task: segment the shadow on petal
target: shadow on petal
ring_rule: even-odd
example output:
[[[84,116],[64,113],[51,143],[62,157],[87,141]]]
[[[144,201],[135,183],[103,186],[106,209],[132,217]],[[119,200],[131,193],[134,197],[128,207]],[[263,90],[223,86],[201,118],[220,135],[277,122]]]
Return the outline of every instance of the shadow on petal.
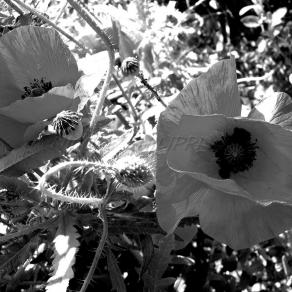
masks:
[[[267,121],[271,123],[281,125],[281,126],[290,130],[292,129],[292,98],[288,94],[281,92],[277,92],[261,101],[250,113],[248,117],[252,119],[259,119]]]
[[[20,123],[14,120],[4,116],[0,115],[0,138],[10,145],[11,147],[15,148],[21,146],[24,142],[24,136],[23,138],[24,133],[29,125],[27,124]]]
[[[52,89],[48,92],[40,96],[36,97],[28,97],[23,100],[18,100],[6,107],[0,108],[0,114],[4,115],[17,121],[24,123],[33,123],[54,117],[55,115],[64,110],[76,110],[79,102],[79,98],[74,98],[74,91],[70,83],[66,86],[58,87]]]
[[[234,249],[241,249],[248,248],[255,244],[275,237],[280,233],[292,227],[292,205],[288,205],[276,203],[264,206],[243,198],[228,195],[215,190],[210,189],[207,193],[201,196],[196,205],[196,209],[199,214],[200,222],[203,231],[218,241],[223,242],[227,244]]]

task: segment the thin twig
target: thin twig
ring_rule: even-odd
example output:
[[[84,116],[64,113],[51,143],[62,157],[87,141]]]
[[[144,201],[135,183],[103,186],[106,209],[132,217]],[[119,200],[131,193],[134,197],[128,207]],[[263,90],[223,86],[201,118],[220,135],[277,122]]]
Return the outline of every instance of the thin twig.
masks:
[[[69,3],[80,15],[91,27],[98,35],[101,38],[105,45],[109,56],[109,64],[106,76],[101,90],[99,95],[99,99],[91,119],[90,124],[90,130],[91,134],[94,134],[97,123],[101,114],[102,109],[106,95],[107,90],[110,82],[113,70],[114,62],[114,51],[113,46],[105,32],[97,25],[97,21],[91,16],[89,12],[82,7],[74,0],[68,0]]]
[[[272,75],[274,72],[272,69],[271,71],[262,76],[258,77],[246,77],[237,79],[237,83],[251,82],[255,82],[260,81],[267,79],[272,76]]]
[[[132,111],[134,118],[135,122],[136,121],[140,118],[139,117],[136,111],[136,110],[131,101],[131,100],[124,90],[120,83],[120,82],[117,77],[116,77],[114,73],[113,76],[113,80],[114,78],[115,82],[119,88],[123,96],[127,101],[127,102],[129,105]]]
[[[24,14],[22,10],[10,0],[3,0],[3,1],[18,13],[21,15],[22,15]]]
[[[88,49],[66,32],[59,27],[54,23],[44,16],[41,13],[34,9],[30,7],[21,1],[19,0],[12,0],[21,6],[23,8],[29,11],[50,25],[66,37],[77,45],[81,48],[86,51],[88,51]]]
[[[64,12],[68,3],[67,0],[65,0],[65,3],[62,7],[60,11],[58,16],[56,17],[55,22],[57,24],[60,18]]]
[[[140,72],[137,76],[140,80],[143,85],[149,90],[153,93],[157,100],[166,108],[167,106],[158,94],[156,90],[148,83],[147,78],[146,80],[142,72]]]

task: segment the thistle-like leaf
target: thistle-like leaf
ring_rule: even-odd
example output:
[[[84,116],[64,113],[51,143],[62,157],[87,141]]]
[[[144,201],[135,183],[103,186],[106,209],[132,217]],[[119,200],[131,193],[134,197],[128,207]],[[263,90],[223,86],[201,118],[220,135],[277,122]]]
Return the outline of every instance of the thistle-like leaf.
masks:
[[[53,135],[44,137],[42,140],[36,142],[32,145],[25,145],[19,148],[13,150],[7,154],[7,155],[0,159],[0,173],[11,176],[20,176],[24,173],[28,171],[36,168],[43,165],[47,161],[54,158],[61,156],[65,151],[67,147],[71,146],[78,142],[68,140],[55,135]]]
[[[48,281],[46,289],[47,292],[66,292],[70,279],[73,278],[74,274],[72,267],[75,262],[75,257],[79,246],[79,242],[77,239],[79,236],[74,226],[75,222],[75,218],[68,213],[67,213],[59,217],[59,224],[54,241],[54,251],[53,268],[53,272],[51,276]]]
[[[108,268],[112,284],[112,289],[116,290],[118,292],[127,292],[126,287],[120,270],[116,259],[113,253],[112,253],[110,249],[107,254],[107,258]]]
[[[16,252],[12,252],[10,256],[8,256],[3,260],[2,258],[1,262],[2,262],[0,266],[0,275],[5,272],[9,274],[10,273],[17,270],[17,268],[21,265],[31,256],[33,251],[36,249],[39,239],[38,235],[36,235],[28,242]]]
[[[163,285],[164,279],[161,279],[171,259],[171,252],[174,248],[174,234],[169,235],[162,238],[159,244],[159,248],[155,250],[152,258],[150,263],[148,267],[148,272],[143,275],[144,285],[144,291],[155,292],[160,291]]]

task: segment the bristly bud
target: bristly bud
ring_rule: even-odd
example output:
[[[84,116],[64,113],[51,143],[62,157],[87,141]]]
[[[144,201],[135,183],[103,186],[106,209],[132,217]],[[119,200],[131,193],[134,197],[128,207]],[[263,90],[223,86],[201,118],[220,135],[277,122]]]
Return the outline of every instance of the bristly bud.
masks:
[[[134,76],[138,74],[139,72],[139,62],[137,58],[133,57],[127,57],[127,58],[123,60],[121,66],[121,70],[122,72],[125,77],[130,76]]]
[[[52,125],[57,134],[69,140],[76,140],[82,137],[83,129],[81,118],[82,118],[82,114],[71,111],[63,111],[56,115],[56,116],[53,120]]]
[[[154,185],[154,172],[151,166],[147,162],[147,161],[141,158],[134,155],[135,156],[128,156],[120,158],[114,165],[117,169],[116,178],[119,184],[121,189],[131,192],[136,196],[140,196],[144,195],[145,191],[147,191],[147,187]]]

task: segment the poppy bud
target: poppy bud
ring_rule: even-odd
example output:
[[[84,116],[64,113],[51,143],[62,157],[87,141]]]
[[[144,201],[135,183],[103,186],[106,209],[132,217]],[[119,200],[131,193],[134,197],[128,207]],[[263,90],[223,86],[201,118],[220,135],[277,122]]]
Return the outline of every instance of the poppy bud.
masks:
[[[81,119],[82,115],[79,113],[74,112],[70,111],[63,111],[58,114],[57,114],[52,123],[53,127],[57,134],[69,140],[75,140],[79,139],[82,135],[83,131],[83,128]]]
[[[143,195],[145,192],[145,188],[152,185],[154,182],[154,176],[152,167],[145,160],[140,158],[136,156],[132,156],[128,157],[125,157],[117,161],[116,166],[118,170],[116,178],[120,184],[121,189],[131,192],[138,195]]]
[[[122,61],[121,68],[122,72],[125,77],[132,75],[133,76],[138,74],[139,72],[139,62],[137,58],[133,57],[128,57]]]

